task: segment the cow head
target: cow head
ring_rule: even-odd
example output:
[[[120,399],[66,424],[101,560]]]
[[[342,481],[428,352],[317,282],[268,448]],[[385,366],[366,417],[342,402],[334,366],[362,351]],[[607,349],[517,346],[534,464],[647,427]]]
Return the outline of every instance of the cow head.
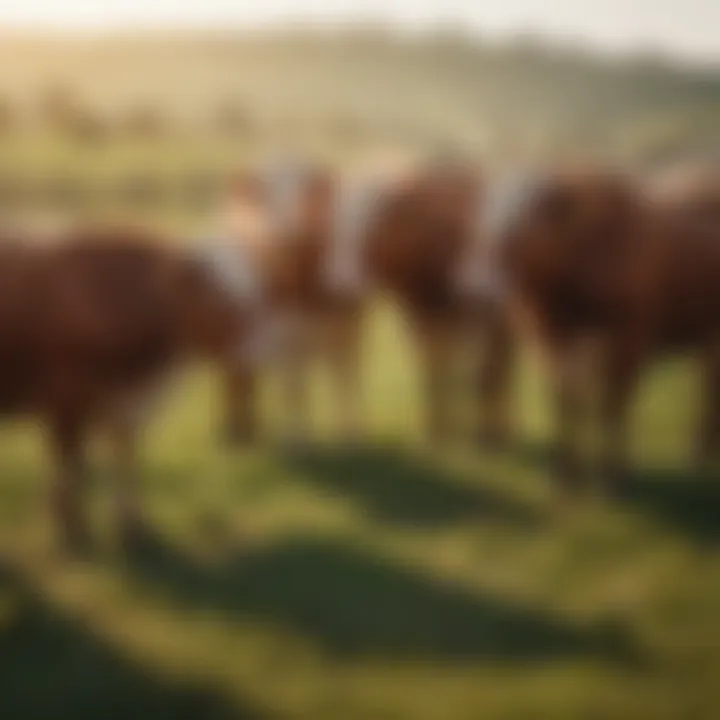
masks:
[[[263,278],[251,256],[242,246],[217,240],[202,243],[194,250],[185,268],[183,293],[186,300],[188,339],[196,353],[227,363],[256,364],[262,362],[281,350],[286,327],[290,327],[290,321],[274,305],[266,290]]]
[[[494,305],[502,303],[507,296],[507,279],[502,265],[503,247],[508,241],[508,236],[515,228],[540,187],[540,180],[528,173],[513,173],[494,180],[477,198],[474,213],[474,226],[470,230],[471,239],[460,260],[456,275],[456,284],[461,297]]]

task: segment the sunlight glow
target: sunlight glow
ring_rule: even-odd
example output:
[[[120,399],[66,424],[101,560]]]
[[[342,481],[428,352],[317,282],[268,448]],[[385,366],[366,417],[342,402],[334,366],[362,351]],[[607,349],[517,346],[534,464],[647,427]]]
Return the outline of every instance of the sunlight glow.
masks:
[[[453,23],[484,35],[499,36],[528,32],[613,50],[655,49],[690,58],[710,60],[720,60],[720,1],[710,0],[506,0],[500,3],[483,0],[264,0],[260,2],[229,0],[26,0],[21,3],[0,2],[0,25],[36,29],[108,29],[150,27],[183,28],[247,26],[300,22],[319,24],[346,23],[372,20],[393,23],[405,28],[420,28],[439,23]]]

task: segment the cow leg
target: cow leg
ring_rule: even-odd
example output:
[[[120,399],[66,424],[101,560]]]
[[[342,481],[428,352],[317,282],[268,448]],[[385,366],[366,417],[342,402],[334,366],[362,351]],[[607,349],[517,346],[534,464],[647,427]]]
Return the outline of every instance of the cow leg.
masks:
[[[510,438],[512,427],[512,382],[517,360],[516,344],[510,326],[501,318],[494,318],[485,329],[481,363],[479,373],[478,411],[480,415],[480,423],[479,442],[484,445],[496,446],[506,444]]]
[[[136,452],[137,442],[137,430],[135,424],[123,419],[118,419],[109,424],[109,437],[114,457],[114,505],[117,525],[124,543],[133,543],[142,537],[144,525],[139,504],[139,483]]]
[[[697,458],[698,468],[703,471],[714,467],[720,460],[720,342],[716,342],[706,353],[704,358],[705,370],[705,381],[704,404],[697,446]]]
[[[553,390],[556,419],[556,442],[554,456],[554,466],[555,476],[563,490],[573,492],[579,490],[583,483],[584,470],[581,458],[579,444],[586,409],[585,384],[586,377],[584,359],[580,355],[576,348],[566,347],[561,350],[556,357],[553,370]]]
[[[284,421],[284,442],[293,447],[305,444],[309,438],[308,428],[309,420],[309,359],[308,354],[304,351],[290,353],[285,359],[281,369]]]
[[[241,365],[227,370],[225,385],[225,397],[226,409],[224,433],[224,438],[232,447],[251,443],[257,436],[257,377],[254,369],[246,365]]]
[[[338,326],[332,327],[331,354],[330,360],[335,387],[335,396],[334,400],[337,413],[337,424],[341,438],[348,442],[356,441],[360,435],[360,337],[361,331],[359,318],[343,318]]]
[[[453,428],[452,417],[452,380],[453,360],[452,345],[447,331],[437,325],[428,323],[421,326],[418,333],[420,350],[422,356],[427,436],[433,442],[445,442],[451,437]]]
[[[629,440],[629,429],[628,424],[630,404],[636,387],[639,373],[639,364],[637,355],[621,347],[610,349],[605,370],[605,386],[600,402],[602,442],[600,464],[602,482],[608,491],[620,494],[626,490],[629,480],[628,448]]]
[[[87,546],[89,534],[85,516],[82,507],[82,493],[86,479],[85,440],[85,425],[77,418],[57,418],[51,429],[51,442],[55,458],[56,468],[53,479],[52,492],[53,511],[59,535],[71,551],[78,551]]]

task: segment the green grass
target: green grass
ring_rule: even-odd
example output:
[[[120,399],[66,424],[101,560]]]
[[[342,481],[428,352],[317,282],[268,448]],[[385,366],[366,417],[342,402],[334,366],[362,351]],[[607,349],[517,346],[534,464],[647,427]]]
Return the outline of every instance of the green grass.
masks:
[[[634,451],[638,469],[638,489],[623,503],[589,499],[570,511],[561,511],[542,457],[548,426],[541,376],[527,368],[521,380],[521,443],[512,453],[492,455],[462,449],[432,450],[421,445],[416,365],[396,317],[380,313],[372,327],[366,362],[366,412],[373,441],[362,449],[344,449],[331,442],[329,392],[320,378],[316,387],[318,447],[297,456],[281,452],[274,441],[279,411],[272,387],[267,390],[268,440],[260,447],[230,455],[212,437],[217,423],[213,378],[200,371],[178,390],[148,438],[143,467],[143,502],[157,534],[154,548],[134,560],[115,550],[110,537],[108,486],[100,469],[89,495],[102,547],[93,561],[71,562],[54,553],[45,509],[44,463],[38,436],[29,428],[7,426],[0,437],[0,535],[5,557],[0,585],[0,718],[305,718],[309,720],[421,720],[714,718],[720,713],[720,567],[716,550],[720,532],[720,490],[683,472],[690,450],[694,380],[690,367],[670,365],[651,375],[636,412]]]

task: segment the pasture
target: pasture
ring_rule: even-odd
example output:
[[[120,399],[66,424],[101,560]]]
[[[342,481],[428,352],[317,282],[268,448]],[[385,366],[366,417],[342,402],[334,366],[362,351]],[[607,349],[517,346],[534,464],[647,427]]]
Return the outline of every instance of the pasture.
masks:
[[[177,388],[147,437],[141,484],[144,506],[158,537],[152,547],[134,558],[120,552],[105,532],[108,497],[99,446],[90,504],[101,541],[91,559],[70,562],[56,554],[46,517],[44,463],[37,432],[19,425],[4,426],[0,438],[0,716],[7,719],[90,718],[292,718],[314,720],[424,720],[713,718],[720,707],[720,563],[720,487],[687,472],[696,388],[692,368],[673,364],[657,369],[644,386],[633,425],[638,484],[623,501],[589,497],[571,508],[559,502],[547,475],[545,440],[550,421],[541,376],[529,361],[519,378],[519,443],[505,454],[424,446],[421,437],[417,372],[398,317],[380,307],[370,322],[365,357],[365,403],[369,438],[360,447],[342,447],[332,441],[327,387],[319,373],[315,401],[318,443],[302,453],[283,450],[273,433],[280,412],[271,382],[266,390],[267,434],[258,448],[229,452],[216,443],[217,398],[213,375],[200,369]]]

